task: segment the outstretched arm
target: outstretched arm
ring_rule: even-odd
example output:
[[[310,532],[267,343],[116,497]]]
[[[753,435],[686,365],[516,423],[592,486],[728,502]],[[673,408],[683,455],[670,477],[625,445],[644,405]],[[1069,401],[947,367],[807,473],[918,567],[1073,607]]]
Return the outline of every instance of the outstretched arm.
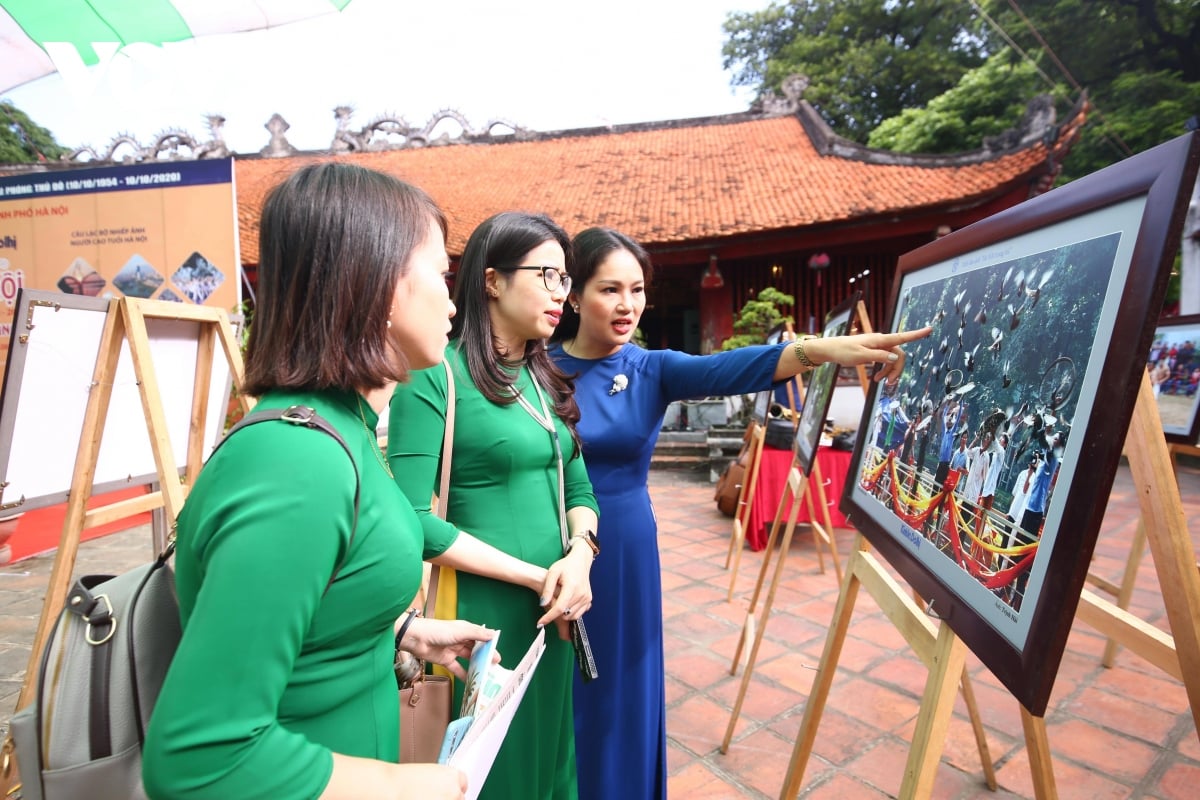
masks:
[[[813,364],[818,365],[833,361],[845,367],[878,363],[883,366],[874,374],[874,381],[897,379],[904,368],[905,356],[901,346],[905,344],[928,336],[932,330],[929,326],[917,330],[892,333],[870,333],[824,338],[808,338],[799,341],[799,347]],[[808,369],[802,362],[796,346],[790,346],[783,349],[774,376],[775,381],[787,379]]]

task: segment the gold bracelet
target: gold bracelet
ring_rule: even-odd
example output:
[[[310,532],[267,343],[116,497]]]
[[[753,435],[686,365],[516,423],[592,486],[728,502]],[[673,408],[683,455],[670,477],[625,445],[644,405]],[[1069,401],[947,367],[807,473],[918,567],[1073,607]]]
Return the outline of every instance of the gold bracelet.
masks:
[[[811,369],[816,368],[817,364],[813,362],[806,352],[804,346],[805,340],[820,338],[810,334],[799,334],[794,343],[794,352],[797,359],[803,367]]]

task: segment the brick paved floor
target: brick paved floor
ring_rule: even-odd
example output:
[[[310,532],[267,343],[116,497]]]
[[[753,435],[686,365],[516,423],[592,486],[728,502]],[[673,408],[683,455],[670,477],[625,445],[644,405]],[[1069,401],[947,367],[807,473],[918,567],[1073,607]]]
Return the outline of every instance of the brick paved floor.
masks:
[[[777,798],[839,593],[833,570],[820,574],[808,529],[798,528],[728,754],[719,750],[742,677],[728,674],[763,554],[744,553],[733,603],[725,602],[730,574],[723,568],[732,521],[716,512],[707,473],[653,471],[650,482],[660,524],[666,630],[670,797],[675,798]],[[1045,718],[1059,798],[1181,800],[1195,797],[1200,780],[1200,744],[1183,685],[1132,654],[1121,651],[1112,670],[1099,664],[1105,640],[1082,623],[1075,623]],[[927,673],[866,591],[860,593],[800,796],[813,799],[894,797],[899,788]],[[1033,791],[1017,703],[970,653],[967,658],[1000,787],[994,794],[984,786],[978,755],[961,699],[957,703],[933,791],[934,798],[1032,798]],[[53,558],[45,556],[0,568],[0,727],[5,725],[17,698]],[[1092,569],[1112,581],[1119,580],[1139,516],[1127,467],[1119,470]],[[150,528],[144,526],[81,545],[76,573],[124,570],[150,557]],[[1166,622],[1151,556],[1145,555],[1131,606],[1138,616],[1165,628]],[[1194,540],[1200,538],[1200,468],[1180,469],[1181,491]],[[851,550],[854,532],[839,529],[836,540],[843,557]]]
[[[728,754],[719,751],[742,678],[728,674],[764,554],[745,552],[732,605],[725,600],[730,575],[723,568],[732,520],[717,514],[709,485],[675,473],[655,472],[650,479],[659,517],[664,579],[668,683],[669,793],[672,798],[778,797],[839,594],[833,569],[821,575],[809,529],[798,527]],[[1073,626],[1045,718],[1059,798],[1195,799],[1200,781],[1200,742],[1182,683],[1124,650],[1111,670],[1100,665],[1105,639],[1080,621]],[[893,798],[899,791],[927,672],[869,594],[860,592],[799,797],[816,798]],[[967,659],[1000,789],[995,794],[985,787],[974,738],[960,697],[957,702],[933,791],[934,798],[1030,798],[1034,797],[1018,704],[972,653]],[[1139,516],[1128,468],[1120,467],[1096,550],[1092,571],[1119,582]],[[1131,608],[1139,617],[1166,629],[1166,619],[1152,558],[1147,551],[1140,568]],[[1195,544],[1200,542],[1200,469],[1180,467],[1181,492]],[[843,557],[852,547],[854,532],[837,530],[837,545]]]

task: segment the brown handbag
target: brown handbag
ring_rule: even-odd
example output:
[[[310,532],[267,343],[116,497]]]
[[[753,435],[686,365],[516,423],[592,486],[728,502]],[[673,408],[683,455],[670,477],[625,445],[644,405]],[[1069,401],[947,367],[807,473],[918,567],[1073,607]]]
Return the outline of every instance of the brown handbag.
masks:
[[[426,674],[423,669],[408,687],[400,689],[400,715],[401,731],[399,763],[436,763],[450,719],[453,694],[452,679],[446,676]]]
[[[453,682],[449,676],[427,674],[422,663],[417,674],[410,682],[400,684],[400,763],[435,763],[438,759],[445,733],[450,722],[453,696]],[[442,474],[438,494],[437,515],[445,520],[449,483],[453,437],[455,402],[454,378],[449,363],[444,361],[448,380],[446,425],[442,453]],[[440,568],[433,564],[425,597],[425,616],[434,616]]]

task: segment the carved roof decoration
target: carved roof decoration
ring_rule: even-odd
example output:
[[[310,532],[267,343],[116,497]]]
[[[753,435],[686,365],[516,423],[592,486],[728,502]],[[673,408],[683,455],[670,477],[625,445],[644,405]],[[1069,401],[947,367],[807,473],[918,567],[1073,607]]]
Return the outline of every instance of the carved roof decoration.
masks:
[[[979,150],[951,155],[904,154],[867,148],[836,135],[802,96],[808,79],[795,75],[784,83],[782,98],[768,92],[746,113],[546,132],[533,132],[505,120],[493,120],[477,130],[457,111],[442,109],[420,128],[393,114],[380,115],[356,130],[350,106],[334,108],[335,131],[328,151],[300,152],[287,141],[288,123],[277,113],[265,124],[270,140],[257,154],[235,155],[241,254],[248,265],[257,262],[258,213],[267,190],[296,168],[315,160],[345,159],[387,172],[423,187],[444,208],[451,223],[448,246],[452,256],[460,255],[469,232],[491,214],[511,208],[546,212],[572,233],[593,224],[615,227],[653,248],[704,248],[758,236],[838,229],[883,233],[895,221],[985,208],[1004,197],[1007,205],[1049,189],[1087,116],[1085,97],[1062,124],[1055,124],[1053,103],[1036,97],[1018,128],[988,140]],[[130,136],[118,136],[103,153],[83,147],[71,155],[72,162],[5,167],[0,172],[15,173],[148,160],[231,156],[222,136],[223,116],[208,115],[209,138],[202,142],[181,131],[167,131],[143,147]]]
[[[403,117],[392,114],[377,116],[360,129],[351,129],[352,107],[339,106],[334,109],[335,130],[328,152],[337,154],[497,141],[524,140],[537,135],[506,119],[494,119],[475,130],[465,116],[453,109],[438,110],[423,127],[411,125]],[[173,128],[157,135],[145,145],[128,133],[117,134],[102,151],[87,145],[78,147],[61,159],[70,166],[138,163],[147,161],[188,160],[225,157],[232,154],[223,138],[224,116],[209,113],[206,117],[209,138],[202,143],[183,129]],[[269,158],[287,158],[302,152],[288,142],[286,134],[291,125],[276,112],[264,125],[269,135],[267,143],[257,154]]]

